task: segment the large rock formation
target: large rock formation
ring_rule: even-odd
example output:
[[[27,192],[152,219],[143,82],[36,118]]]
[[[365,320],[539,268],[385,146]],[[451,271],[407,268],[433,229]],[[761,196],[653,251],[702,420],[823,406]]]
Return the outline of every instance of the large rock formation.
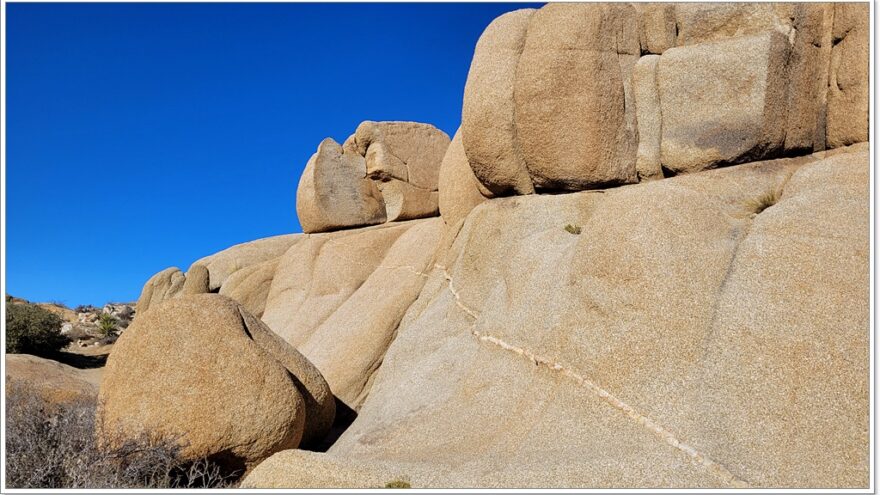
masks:
[[[372,375],[379,366],[405,312],[419,294],[427,272],[433,262],[434,248],[438,243],[443,224],[438,218],[378,226],[360,230],[314,235],[292,247],[279,261],[262,318],[272,330],[298,349],[322,372],[334,394],[350,408],[357,409],[368,393]]]
[[[118,341],[108,361],[99,396],[99,434],[103,442],[112,444],[144,434],[167,436],[182,443],[184,457],[195,459],[208,456],[234,469],[251,467],[276,451],[297,447],[301,441],[308,442],[323,437],[333,421],[335,404],[328,388],[320,374],[303,356],[276,336],[261,322],[232,300],[220,295],[202,294],[185,296],[167,301],[140,315]]]
[[[660,169],[674,174],[833,148],[867,140],[868,68],[867,9],[860,4],[690,4],[550,4],[536,11],[524,10],[504,14],[487,27],[476,47],[466,85],[462,116],[462,142],[470,165],[479,181],[496,194],[529,194],[539,190],[582,190],[660,177]]]
[[[429,124],[366,121],[342,144],[323,142],[301,178],[296,205],[306,234],[241,245],[196,262],[185,275],[171,268],[148,281],[136,325],[162,348],[141,350],[127,332],[110,363],[118,417],[177,426],[213,453],[231,451],[226,438],[247,446],[248,466],[277,450],[242,481],[245,487],[375,487],[404,482],[417,487],[866,487],[869,482],[869,295],[868,18],[865,6],[845,4],[550,4],[505,14],[489,24],[476,46],[465,89],[461,127],[452,140]],[[168,364],[183,355],[206,371],[184,377],[164,393],[183,394],[192,386],[205,396],[187,405],[206,415],[249,404],[235,426],[213,416],[212,430],[233,434],[208,437],[203,423],[181,421],[179,414],[143,416],[157,389],[139,380],[177,376],[193,366]],[[295,450],[298,427],[306,434],[319,453]],[[249,387],[258,379],[273,384],[258,398]],[[331,397],[343,413],[328,431]],[[258,427],[293,434],[249,436]],[[217,290],[222,296],[181,294]]]
[[[245,486],[325,486],[320,473],[343,468],[333,479],[355,480],[368,486],[376,480],[356,474],[379,463],[388,474],[407,473],[413,486],[658,487],[754,487],[866,486],[868,481],[868,219],[868,153],[864,147],[835,154],[756,163],[598,192],[496,199],[474,208],[443,261],[432,271],[417,301],[409,307],[356,420],[324,457],[311,456],[310,469],[291,478],[278,471],[291,454],[279,454],[245,481]],[[565,224],[580,226],[580,235],[565,231]]]

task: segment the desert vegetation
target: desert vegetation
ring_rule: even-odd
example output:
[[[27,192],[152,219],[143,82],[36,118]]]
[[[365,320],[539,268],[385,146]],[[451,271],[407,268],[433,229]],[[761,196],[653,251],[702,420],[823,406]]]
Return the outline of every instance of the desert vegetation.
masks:
[[[30,304],[6,304],[6,350],[10,353],[25,353],[37,355],[45,355],[59,350],[69,344],[70,340],[61,333],[62,320],[59,316],[36,305]]]
[[[6,483],[11,488],[220,488],[233,486],[235,477],[241,473],[225,473],[218,465],[207,459],[200,459],[194,462],[181,459],[179,445],[172,440],[143,437],[129,440],[112,448],[103,449],[96,443],[96,400],[92,397],[82,397],[68,402],[58,403],[49,402],[39,393],[23,383],[7,384],[6,415],[7,419],[5,440],[7,452]]]

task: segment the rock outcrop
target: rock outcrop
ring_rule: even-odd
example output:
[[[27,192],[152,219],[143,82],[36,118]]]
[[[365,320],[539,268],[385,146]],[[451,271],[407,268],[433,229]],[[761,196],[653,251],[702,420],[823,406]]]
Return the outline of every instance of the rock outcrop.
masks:
[[[491,23],[478,41],[466,83],[460,128],[452,139],[428,124],[366,121],[341,145],[325,139],[298,184],[297,208],[305,234],[243,244],[195,262],[185,276],[175,268],[158,273],[144,287],[137,321],[116,346],[101,394],[113,399],[104,412],[113,420],[177,430],[194,439],[200,454],[233,454],[251,468],[243,488],[380,488],[390,483],[418,487],[759,488],[865,487],[869,485],[870,208],[868,134],[868,14],[864,4],[667,4],[554,4],[506,13]],[[323,453],[297,451],[301,439]]]
[[[89,370],[83,370],[52,360],[26,354],[5,354],[5,381],[7,393],[13,392],[15,387],[22,387],[21,392],[36,392],[45,400],[51,403],[60,403],[81,400],[94,400],[98,391],[99,374]]]
[[[143,434],[159,434],[180,441],[186,458],[211,457],[229,468],[242,469],[250,467],[271,454],[323,436],[333,421],[335,404],[327,386],[316,369],[299,353],[276,336],[262,323],[232,300],[220,295],[203,294],[185,296],[167,301],[140,315],[118,341],[108,361],[99,396],[99,434],[103,442],[111,444]]]
[[[334,477],[374,482],[356,473],[379,462],[411,475],[412,486],[668,487],[865,486],[868,481],[868,166],[868,153],[862,149],[750,164],[596,192],[494,199],[474,208],[446,257],[432,270],[418,299],[408,309],[356,420],[327,453],[309,458],[315,474],[346,466]],[[248,486],[320,486],[319,476],[290,477],[255,471]],[[565,231],[566,223],[580,226],[580,235]],[[278,472],[280,457],[264,470]]]
[[[368,393],[372,375],[379,366],[405,312],[419,294],[427,272],[434,260],[434,247],[438,244],[443,225],[441,218],[433,218],[311,236],[291,248],[280,260],[274,276],[262,318],[271,329],[304,354],[323,374],[335,396],[352,409],[357,410]]]
[[[297,188],[296,201],[297,216],[304,232],[308,233],[377,224],[386,221],[384,206],[380,193],[373,182],[366,177],[366,168],[363,156],[351,153],[344,153],[342,146],[328,138],[321,142],[316,153],[311,157],[306,166]]]
[[[447,135],[430,124],[411,122],[382,122],[364,121],[341,146],[331,139],[325,139],[308,163],[299,184],[297,192],[297,213],[304,232],[313,233],[428,217],[438,215],[438,180],[440,164],[450,141]]]
[[[462,114],[462,140],[469,164],[478,180],[496,195],[529,194],[538,191],[575,191],[660,178],[663,170],[668,174],[689,173],[722,166],[824,150],[867,140],[868,104],[868,19],[866,5],[854,4],[676,4],[549,4],[536,11],[526,9],[502,15],[486,28],[476,47],[466,86]]]

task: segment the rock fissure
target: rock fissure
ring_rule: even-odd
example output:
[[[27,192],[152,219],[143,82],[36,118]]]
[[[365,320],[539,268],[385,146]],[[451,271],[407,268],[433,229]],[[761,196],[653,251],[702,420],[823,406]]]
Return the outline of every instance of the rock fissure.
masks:
[[[460,293],[455,289],[452,276],[444,266],[435,263],[435,268],[443,271],[447,288],[454,298],[457,307],[474,320],[469,329],[470,333],[480,341],[489,343],[529,359],[535,366],[543,366],[553,371],[560,373],[586,388],[602,401],[621,412],[674,448],[682,452],[722,481],[734,487],[745,488],[749,486],[747,482],[738,478],[725,467],[706,454],[683,442],[671,432],[649,417],[641,413],[580,373],[551,359],[534,353],[527,349],[510,344],[497,337],[485,334],[475,328],[479,316],[477,312],[463,303]]]

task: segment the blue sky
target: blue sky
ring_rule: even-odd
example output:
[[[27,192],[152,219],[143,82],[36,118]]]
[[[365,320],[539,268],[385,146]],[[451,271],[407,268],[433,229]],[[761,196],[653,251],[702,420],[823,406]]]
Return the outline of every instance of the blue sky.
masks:
[[[6,270],[7,293],[36,301],[58,301],[71,305],[136,300],[143,283],[154,273],[171,265],[185,270],[194,260],[243,241],[301,231],[295,212],[295,190],[302,169],[319,142],[328,135],[341,143],[362,120],[412,120],[432,123],[452,135],[460,122],[462,94],[475,43],[485,26],[503,12],[534,5],[522,4],[7,4],[7,55]]]

